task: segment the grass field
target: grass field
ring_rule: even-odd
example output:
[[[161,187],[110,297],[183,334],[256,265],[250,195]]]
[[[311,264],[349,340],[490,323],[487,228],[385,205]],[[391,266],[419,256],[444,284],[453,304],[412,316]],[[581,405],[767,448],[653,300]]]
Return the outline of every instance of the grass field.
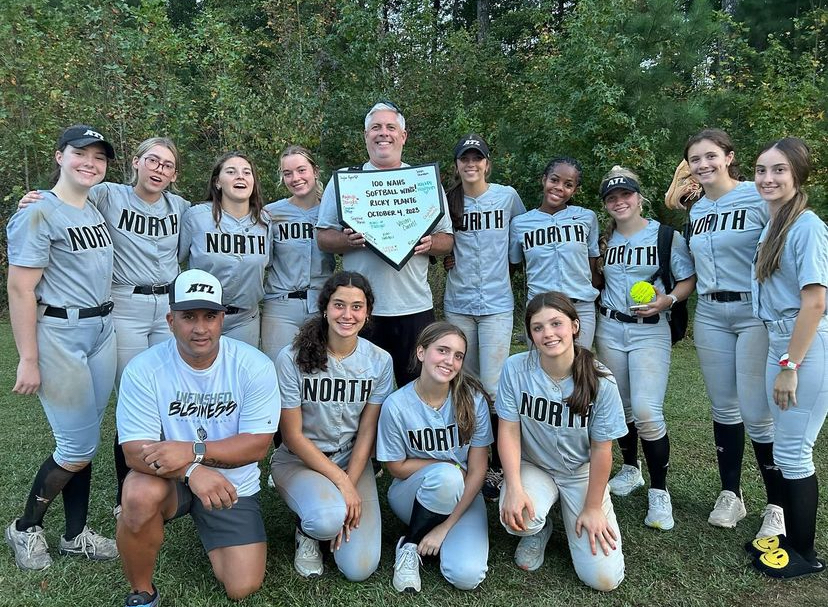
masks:
[[[673,446],[669,484],[676,517],[676,529],[666,534],[643,527],[647,492],[642,489],[627,498],[614,500],[623,537],[627,577],[619,589],[607,595],[591,591],[580,584],[574,573],[558,517],[543,567],[532,575],[516,569],[512,557],[516,543],[497,523],[496,509],[490,505],[490,549],[488,577],[476,591],[458,592],[442,579],[436,562],[427,562],[423,570],[423,591],[418,595],[397,595],[391,585],[394,545],[403,528],[389,513],[384,519],[383,555],[379,570],[364,584],[348,584],[326,560],[326,574],[317,581],[306,582],[293,572],[293,517],[271,489],[264,490],[262,503],[270,540],[267,576],[262,590],[242,603],[246,606],[437,605],[467,606],[554,605],[677,605],[685,606],[740,605],[828,605],[828,574],[786,583],[763,579],[753,572],[741,546],[757,530],[764,496],[749,446],[746,451],[743,484],[748,516],[734,531],[710,527],[705,520],[719,490],[708,404],[693,347],[687,341],[676,347],[666,407]],[[20,513],[35,470],[53,447],[50,431],[37,398],[11,395],[17,358],[8,324],[0,324],[0,410],[7,417],[0,431],[0,523],[5,525]],[[120,606],[128,589],[118,563],[93,563],[56,555],[54,564],[44,572],[27,573],[17,570],[10,552],[0,547],[0,606]],[[188,518],[170,525],[155,577],[164,606],[232,606],[213,578],[208,563]],[[95,467],[90,525],[107,535],[115,532],[111,513],[114,479],[111,449],[114,412],[110,409]],[[828,557],[828,490],[823,487],[816,547]],[[63,527],[61,504],[54,504],[46,518],[47,539],[55,547]],[[817,445],[817,470],[823,479],[828,478],[828,455],[824,436]],[[387,486],[387,474],[380,482],[382,494]]]

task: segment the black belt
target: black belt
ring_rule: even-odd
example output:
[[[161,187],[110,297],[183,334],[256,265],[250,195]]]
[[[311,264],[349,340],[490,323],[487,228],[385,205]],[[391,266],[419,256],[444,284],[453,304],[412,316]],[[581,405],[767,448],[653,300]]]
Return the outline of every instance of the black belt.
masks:
[[[713,301],[722,302],[732,302],[746,300],[744,295],[747,295],[740,292],[721,291],[719,292],[709,293],[706,297]]]
[[[344,445],[343,445],[338,449],[334,451],[326,452],[322,452],[326,457],[330,457],[337,454],[348,450],[352,448],[355,442],[355,439],[353,439]]]
[[[105,317],[111,313],[115,304],[110,301],[96,307],[88,308],[82,308],[78,309],[78,318],[81,319],[95,317]],[[65,319],[69,319],[68,309],[50,306],[47,305],[43,315],[58,318]]]
[[[646,317],[631,316],[612,309],[607,308],[602,305],[599,305],[599,310],[602,315],[611,319],[626,323],[645,324],[657,324],[659,321],[659,316],[657,315]]]
[[[287,294],[287,299],[307,299],[307,290],[300,290],[302,291],[297,291],[291,292]]]
[[[170,284],[165,284],[163,285],[155,285],[135,286],[133,292],[134,294],[151,295],[159,295],[168,294],[170,290]]]
[[[234,306],[227,305],[226,307],[225,305],[225,313],[228,315],[232,315],[237,314],[242,311],[242,309]]]

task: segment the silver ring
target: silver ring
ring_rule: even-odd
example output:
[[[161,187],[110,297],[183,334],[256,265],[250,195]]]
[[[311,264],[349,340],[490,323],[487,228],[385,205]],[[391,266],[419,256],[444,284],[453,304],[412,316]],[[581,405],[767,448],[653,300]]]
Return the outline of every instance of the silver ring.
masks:
[[[160,469],[161,466],[159,465],[157,461],[154,461],[152,465],[156,470]]]

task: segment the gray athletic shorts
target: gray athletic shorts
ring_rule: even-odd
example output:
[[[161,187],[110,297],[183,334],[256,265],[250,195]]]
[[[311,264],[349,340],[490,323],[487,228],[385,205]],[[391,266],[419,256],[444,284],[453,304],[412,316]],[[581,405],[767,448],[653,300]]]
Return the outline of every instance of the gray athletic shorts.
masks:
[[[190,514],[197,528],[201,542],[206,552],[219,548],[265,542],[267,538],[261,513],[258,493],[251,496],[239,497],[237,503],[232,508],[207,510],[198,498],[181,482],[176,483],[178,507],[175,513],[168,521]]]

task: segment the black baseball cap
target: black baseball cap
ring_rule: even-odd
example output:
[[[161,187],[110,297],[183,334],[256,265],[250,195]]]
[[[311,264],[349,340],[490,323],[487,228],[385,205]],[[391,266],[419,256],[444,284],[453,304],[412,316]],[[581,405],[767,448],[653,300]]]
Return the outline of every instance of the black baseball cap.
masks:
[[[466,151],[473,149],[479,151],[487,160],[490,156],[490,151],[488,146],[484,139],[479,134],[471,133],[460,138],[454,149],[454,158],[457,159]]]
[[[608,179],[601,185],[600,194],[601,199],[603,199],[612,191],[619,189],[640,193],[640,187],[636,180],[625,176],[617,176]]]
[[[83,148],[93,144],[99,144],[103,146],[108,159],[115,159],[115,154],[113,146],[104,137],[99,131],[88,125],[79,124],[70,126],[64,130],[59,139],[57,145],[58,149],[62,149],[67,145],[77,148]]]

